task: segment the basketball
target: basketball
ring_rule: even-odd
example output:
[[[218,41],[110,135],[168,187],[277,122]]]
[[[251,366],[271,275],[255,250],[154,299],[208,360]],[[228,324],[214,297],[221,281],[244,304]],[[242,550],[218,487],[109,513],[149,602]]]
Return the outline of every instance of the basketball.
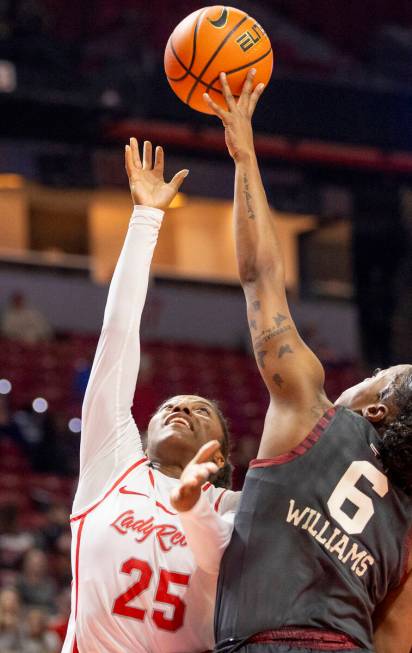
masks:
[[[256,69],[255,85],[263,82],[266,85],[270,79],[273,66],[273,53],[269,39],[264,30],[258,22],[239,9],[219,5],[202,8],[192,13],[179,23],[169,38],[164,55],[164,67],[169,84],[178,97],[193,109],[205,113],[212,113],[202,96],[206,91],[216,103],[226,109],[226,103],[223,96],[219,78],[221,71],[226,73],[234,96],[238,98],[248,70],[252,67]]]

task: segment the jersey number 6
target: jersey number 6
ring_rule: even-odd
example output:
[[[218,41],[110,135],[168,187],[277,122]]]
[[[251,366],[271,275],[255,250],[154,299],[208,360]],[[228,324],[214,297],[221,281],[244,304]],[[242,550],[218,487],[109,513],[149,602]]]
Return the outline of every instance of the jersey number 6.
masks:
[[[172,618],[167,618],[162,610],[154,609],[152,613],[152,619],[157,626],[162,629],[175,632],[183,625],[184,615],[186,605],[182,599],[178,596],[168,592],[168,587],[169,583],[185,586],[189,585],[190,575],[172,572],[162,569],[160,571],[159,580],[154,600],[170,606],[174,608]],[[131,575],[134,570],[140,572],[139,580],[128,588],[127,590],[116,598],[113,608],[113,614],[129,617],[142,621],[144,620],[146,614],[146,610],[129,605],[132,600],[137,597],[148,588],[153,575],[153,571],[148,563],[139,559],[131,558],[122,564],[120,572]]]
[[[379,470],[367,461],[353,461],[336,486],[327,503],[328,508],[331,515],[340,526],[349,534],[360,534],[364,529],[374,513],[374,508],[372,499],[355,486],[362,476],[366,477],[372,484],[372,489],[378,496],[382,497],[386,495],[388,491],[388,481],[386,476]],[[342,509],[343,505],[346,500],[350,501],[357,509],[354,515],[350,518]]]

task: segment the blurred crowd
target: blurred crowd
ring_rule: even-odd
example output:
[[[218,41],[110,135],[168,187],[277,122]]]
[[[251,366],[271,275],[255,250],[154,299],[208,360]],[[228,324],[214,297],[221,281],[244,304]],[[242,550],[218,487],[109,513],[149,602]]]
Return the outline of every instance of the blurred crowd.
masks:
[[[46,318],[39,309],[33,307],[28,304],[24,295],[20,292],[15,292],[10,297],[2,312],[0,322],[0,333],[3,337],[21,342],[34,344],[41,341],[45,341],[51,339],[53,335],[53,331]]]
[[[4,503],[0,508],[0,569],[1,579],[0,602],[0,653],[56,653],[60,651],[67,628],[70,611],[70,544],[69,515],[66,507],[58,504],[51,504],[44,515],[43,525],[39,529],[26,527],[19,525],[19,509],[14,503]]]
[[[68,429],[64,417],[34,404],[20,405],[16,410],[10,401],[8,382],[3,379],[0,391],[0,446],[2,458],[0,504],[0,653],[57,653],[61,651],[70,612],[70,585],[71,581],[69,507],[68,502],[54,502],[53,494],[41,485],[33,486],[33,474],[62,474],[71,477],[77,473],[78,441]],[[0,335],[9,341],[32,347],[54,339],[54,333],[47,320],[40,310],[30,305],[22,293],[15,291],[4,305],[0,318]]]

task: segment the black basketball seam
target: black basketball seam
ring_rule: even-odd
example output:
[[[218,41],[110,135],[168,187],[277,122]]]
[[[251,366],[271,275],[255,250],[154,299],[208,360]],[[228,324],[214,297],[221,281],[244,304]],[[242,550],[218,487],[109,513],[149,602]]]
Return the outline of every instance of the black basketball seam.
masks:
[[[182,63],[179,59],[177,55],[174,47],[172,38],[173,34],[171,36],[170,41],[170,45],[173,53],[176,59],[182,66],[186,71],[182,77],[178,78],[167,78],[174,82],[183,81],[191,71],[195,58],[196,54],[197,38],[198,27],[200,19],[206,10],[200,13],[196,21],[193,37],[192,50],[192,56],[191,61],[188,68],[184,65]]]
[[[248,19],[248,16],[246,15],[238,22],[226,36],[212,55],[199,75],[200,80],[208,68],[229,39],[233,34],[240,26],[242,24]],[[187,104],[189,104],[192,96],[199,82],[196,80],[188,94],[186,101]]]
[[[239,67],[226,72],[226,76],[233,74],[242,70],[246,68],[251,67],[259,62],[268,56],[272,51],[272,46],[270,49],[258,58]],[[209,92],[209,89],[213,89],[213,84],[219,80],[219,76],[217,76],[207,85],[206,92]]]
[[[176,59],[181,66],[186,72],[184,76],[183,77],[178,79],[172,78],[167,77],[168,80],[173,81],[182,81],[185,77],[189,76],[201,83],[207,88],[207,84],[204,82],[188,68],[180,58],[176,52],[174,48],[173,44],[171,44],[172,51]],[[218,91],[218,89],[214,88],[212,90]]]
[[[202,80],[197,77],[194,73],[190,72],[188,72],[188,76],[192,77],[193,79],[198,81],[199,83],[205,87],[205,92],[207,91],[207,92],[211,91],[221,94],[219,95],[223,95],[223,91],[215,87],[211,87],[209,88],[207,84]],[[235,99],[238,99],[240,96],[236,94],[232,94]]]
[[[212,86],[207,86],[209,85],[197,76],[190,70],[186,66],[181,60],[177,54],[172,45],[172,51],[176,59],[186,72],[185,77],[188,76],[192,77],[193,79],[197,81],[205,87],[205,89],[212,90],[220,94],[222,94],[221,90]],[[173,81],[177,81],[172,78],[167,77],[168,80]],[[239,96],[234,96],[237,97]]]

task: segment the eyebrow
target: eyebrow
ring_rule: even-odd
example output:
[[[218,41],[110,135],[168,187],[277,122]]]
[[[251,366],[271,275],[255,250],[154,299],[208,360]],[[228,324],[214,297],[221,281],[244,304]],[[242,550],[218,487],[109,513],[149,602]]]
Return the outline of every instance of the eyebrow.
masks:
[[[192,402],[195,404],[202,404],[208,407],[212,410],[216,410],[215,406],[213,404],[206,400],[202,399],[197,399]],[[171,400],[170,400],[163,402],[160,406],[158,410],[162,410],[165,407],[172,403]]]

